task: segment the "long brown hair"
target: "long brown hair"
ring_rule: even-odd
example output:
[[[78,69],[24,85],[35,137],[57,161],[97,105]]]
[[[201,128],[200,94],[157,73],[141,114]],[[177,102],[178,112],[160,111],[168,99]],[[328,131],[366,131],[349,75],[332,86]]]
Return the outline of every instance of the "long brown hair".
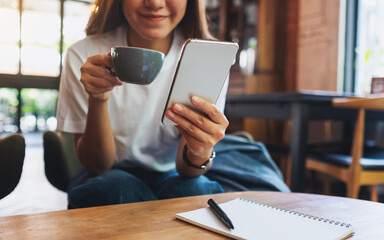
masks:
[[[98,35],[115,29],[123,24],[128,24],[128,23],[124,16],[122,8],[122,0],[95,0],[94,9],[91,14],[88,24],[85,31],[87,35]],[[205,0],[187,0],[187,7],[185,15],[177,27],[180,29],[186,38],[198,38],[213,39],[208,26],[206,14]]]

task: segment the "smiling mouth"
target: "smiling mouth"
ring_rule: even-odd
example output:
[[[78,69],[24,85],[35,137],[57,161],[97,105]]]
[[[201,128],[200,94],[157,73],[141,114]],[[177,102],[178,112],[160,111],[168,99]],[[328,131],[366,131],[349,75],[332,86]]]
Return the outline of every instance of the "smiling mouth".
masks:
[[[150,21],[157,22],[161,21],[167,18],[168,17],[163,15],[149,14],[141,14],[142,17]]]

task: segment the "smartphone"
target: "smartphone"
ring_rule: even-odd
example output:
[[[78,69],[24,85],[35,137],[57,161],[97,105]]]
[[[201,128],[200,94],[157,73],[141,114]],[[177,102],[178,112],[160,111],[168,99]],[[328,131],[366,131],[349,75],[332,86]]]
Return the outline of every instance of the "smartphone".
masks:
[[[198,96],[205,99],[214,104],[216,103],[227,78],[231,67],[235,61],[237,52],[239,47],[237,43],[220,41],[193,39],[189,39],[184,43],[173,80],[164,109],[162,117],[162,123],[166,125],[174,125],[176,124],[165,116],[165,112],[176,103],[180,103],[200,112],[200,111],[191,104],[190,99],[193,96]]]

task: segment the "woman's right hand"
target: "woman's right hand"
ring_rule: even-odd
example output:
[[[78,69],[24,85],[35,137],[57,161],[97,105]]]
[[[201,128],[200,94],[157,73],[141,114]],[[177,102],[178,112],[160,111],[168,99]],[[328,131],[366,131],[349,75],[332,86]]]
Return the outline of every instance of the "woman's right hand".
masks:
[[[110,91],[116,86],[120,86],[123,84],[117,77],[113,76],[107,68],[112,69],[112,60],[109,52],[106,54],[100,54],[89,57],[85,63],[80,68],[81,72],[81,76],[80,80],[89,96],[90,100],[99,101],[107,101],[110,95]]]

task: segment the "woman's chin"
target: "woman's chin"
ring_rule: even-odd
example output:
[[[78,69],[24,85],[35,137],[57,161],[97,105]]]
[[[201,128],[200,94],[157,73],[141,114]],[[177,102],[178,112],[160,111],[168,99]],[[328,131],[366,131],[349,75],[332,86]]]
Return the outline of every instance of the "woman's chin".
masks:
[[[145,38],[147,40],[154,41],[158,41],[166,39],[169,35],[170,34],[164,34],[164,32],[152,32],[144,34],[143,33],[143,38]]]

